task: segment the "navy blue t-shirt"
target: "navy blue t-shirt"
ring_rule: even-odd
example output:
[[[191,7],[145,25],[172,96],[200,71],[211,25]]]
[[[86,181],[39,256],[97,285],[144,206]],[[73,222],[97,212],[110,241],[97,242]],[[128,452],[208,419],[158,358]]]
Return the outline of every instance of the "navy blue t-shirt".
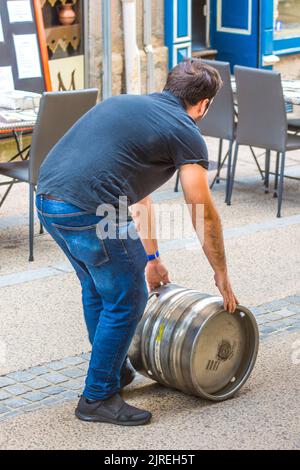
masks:
[[[208,169],[208,155],[206,145],[195,122],[187,113],[179,99],[168,92],[145,95],[122,95],[110,98],[96,105],[76,122],[51,150],[41,166],[38,184],[38,194],[46,194],[60,198],[85,210],[95,212],[100,204],[111,204],[118,209],[120,196],[126,196],[129,206],[144,198],[168,180],[181,165],[189,163],[197,163]]]

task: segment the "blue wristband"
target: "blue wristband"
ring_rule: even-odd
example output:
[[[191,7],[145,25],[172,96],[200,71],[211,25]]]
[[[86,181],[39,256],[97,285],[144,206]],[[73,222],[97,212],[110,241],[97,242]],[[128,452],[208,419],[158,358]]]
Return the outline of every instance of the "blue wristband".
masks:
[[[155,259],[160,256],[159,253],[159,251],[158,251],[154,254],[147,255],[148,261],[151,261]]]

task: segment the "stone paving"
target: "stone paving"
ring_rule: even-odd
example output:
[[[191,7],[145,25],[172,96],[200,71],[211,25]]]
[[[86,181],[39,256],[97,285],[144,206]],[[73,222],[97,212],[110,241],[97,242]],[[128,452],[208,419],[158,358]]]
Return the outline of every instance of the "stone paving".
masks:
[[[24,370],[10,373],[0,377],[0,421],[28,412],[42,408],[56,405],[65,401],[78,398],[84,385],[90,354],[85,353],[78,356],[68,357]],[[250,309],[256,316],[262,342],[276,335],[300,330],[300,295],[295,295],[263,304]],[[135,379],[139,381],[139,376]]]

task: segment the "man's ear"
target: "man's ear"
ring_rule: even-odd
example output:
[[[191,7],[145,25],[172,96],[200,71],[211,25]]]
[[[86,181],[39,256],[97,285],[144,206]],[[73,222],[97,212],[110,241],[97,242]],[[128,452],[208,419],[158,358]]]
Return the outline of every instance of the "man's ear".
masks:
[[[204,116],[205,112],[206,113],[208,105],[210,100],[209,99],[205,99],[200,101],[198,107],[199,105],[198,112],[199,110],[199,115]]]

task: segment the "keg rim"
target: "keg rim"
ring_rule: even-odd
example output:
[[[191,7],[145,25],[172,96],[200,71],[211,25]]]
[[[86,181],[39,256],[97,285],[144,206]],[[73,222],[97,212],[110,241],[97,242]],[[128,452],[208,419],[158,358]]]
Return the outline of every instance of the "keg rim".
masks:
[[[255,317],[251,311],[245,307],[239,304],[237,305],[236,310],[233,314],[224,309],[223,301],[222,297],[212,296],[210,299],[216,301],[220,304],[218,309],[204,320],[199,329],[193,341],[191,350],[192,352],[189,363],[190,365],[190,370],[192,370],[192,364],[194,357],[194,350],[200,336],[209,322],[218,315],[222,313],[228,313],[228,315],[234,315],[237,313],[244,313],[249,321],[252,328],[252,333],[253,339],[251,356],[248,364],[245,368],[245,372],[240,381],[237,381],[236,385],[230,390],[222,394],[221,392],[229,385],[227,383],[220,391],[211,394],[207,392],[197,383],[193,381],[194,386],[201,396],[211,401],[222,401],[231,397],[242,387],[249,377],[255,365],[259,348],[259,329]]]

